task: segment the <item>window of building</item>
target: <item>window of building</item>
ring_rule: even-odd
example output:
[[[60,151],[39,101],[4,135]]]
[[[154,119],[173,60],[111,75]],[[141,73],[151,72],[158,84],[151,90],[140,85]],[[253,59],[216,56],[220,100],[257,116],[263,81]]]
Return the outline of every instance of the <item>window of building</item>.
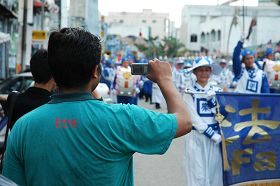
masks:
[[[221,39],[221,31],[219,29],[217,32],[217,40],[220,41]]]
[[[211,36],[210,34],[211,39],[211,43],[212,42],[216,41],[216,32],[213,28],[211,31]]]
[[[201,43],[205,43],[205,33],[203,31],[201,34]]]
[[[156,23],[156,20],[152,20],[152,23]]]
[[[200,23],[201,23],[205,22],[207,17],[205,16],[200,16]]]
[[[194,43],[197,42],[197,35],[196,34],[192,34],[190,40],[190,41]]]
[[[142,20],[142,23],[146,23],[146,20]]]
[[[119,23],[123,23],[125,21],[121,20],[120,19]]]

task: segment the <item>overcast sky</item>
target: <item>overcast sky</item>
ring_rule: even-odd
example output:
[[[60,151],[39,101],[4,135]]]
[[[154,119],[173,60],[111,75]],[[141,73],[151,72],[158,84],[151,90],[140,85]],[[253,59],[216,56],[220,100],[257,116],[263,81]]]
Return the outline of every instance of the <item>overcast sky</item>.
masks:
[[[181,24],[181,13],[183,6],[187,4],[208,5],[216,5],[218,1],[216,0],[99,0],[98,2],[99,10],[101,14],[107,16],[109,11],[110,12],[142,12],[143,9],[152,9],[154,13],[155,12],[160,12],[169,13],[169,17],[172,21],[176,21],[175,22],[176,27],[179,27]],[[246,4],[246,2],[252,4],[256,4],[257,0],[244,0]],[[220,2],[222,1],[226,1],[224,0],[220,0]]]

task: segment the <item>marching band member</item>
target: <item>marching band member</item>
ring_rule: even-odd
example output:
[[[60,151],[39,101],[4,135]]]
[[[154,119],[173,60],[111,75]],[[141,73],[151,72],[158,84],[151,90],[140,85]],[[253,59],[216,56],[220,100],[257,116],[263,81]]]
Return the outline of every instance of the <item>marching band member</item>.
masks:
[[[269,87],[267,78],[264,72],[255,65],[254,60],[254,52],[248,49],[243,50],[241,54],[241,50],[245,39],[245,34],[242,34],[241,38],[234,50],[233,57],[233,71],[235,76],[234,79],[234,83],[236,87],[236,92],[243,93],[269,93]],[[242,56],[242,60],[240,60],[240,53]]]
[[[118,103],[129,104],[133,104],[137,105],[137,101],[138,97],[137,98],[137,93],[139,93],[138,83],[140,80],[140,76],[131,74],[131,68],[129,65],[130,61],[128,58],[124,58],[122,61],[122,66],[119,66],[116,71],[115,84],[115,90],[117,97],[117,101]]]
[[[219,84],[220,84],[224,91],[228,91],[228,89],[230,86],[232,82],[233,76],[233,75],[232,71],[229,70],[227,66],[227,61],[225,59],[221,59],[221,62],[220,60],[219,64],[222,69],[222,71],[220,73],[220,80]]]
[[[180,86],[181,84],[179,91],[180,92],[183,94],[184,94],[184,90],[194,81],[195,77],[190,71],[187,70],[192,67],[192,62],[190,60],[186,60],[184,63],[183,69],[183,73],[180,77]]]
[[[183,80],[184,78],[184,71],[183,67],[184,65],[184,61],[182,59],[178,59],[176,62],[176,66],[173,72],[174,74],[173,76],[175,85],[177,89],[179,92],[183,92],[184,89],[183,89],[185,85]]]
[[[275,60],[275,59],[272,48],[267,48],[266,51],[266,57],[264,60],[263,66],[263,70],[264,70],[267,76],[270,88],[270,93],[280,93],[280,76],[279,78],[280,72],[280,62]]]
[[[110,90],[110,92],[113,86],[113,83],[115,75],[115,69],[114,69],[112,60],[108,59],[107,61],[106,59],[102,65],[101,79],[100,81],[101,83],[105,83],[108,87]]]
[[[192,92],[198,92],[203,94],[185,94],[183,97],[188,109],[191,114],[193,129],[190,133],[185,136],[186,180],[186,186],[223,186],[222,171],[222,158],[220,148],[221,136],[219,133],[219,127],[217,122],[214,117],[216,103],[215,96],[215,91],[221,91],[221,89],[217,87],[213,87],[208,81],[212,71],[211,64],[211,60],[205,57],[203,58],[199,58],[195,60],[193,66],[190,70],[196,75],[196,79],[188,89]]]

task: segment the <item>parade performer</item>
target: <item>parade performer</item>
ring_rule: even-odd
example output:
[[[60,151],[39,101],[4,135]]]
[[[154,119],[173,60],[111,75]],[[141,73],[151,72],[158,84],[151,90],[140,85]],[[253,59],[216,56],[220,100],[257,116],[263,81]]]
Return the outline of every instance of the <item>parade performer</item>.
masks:
[[[155,103],[155,107],[156,109],[160,109],[161,108],[161,104],[162,102],[163,96],[159,87],[156,83],[153,83],[152,86],[152,103]]]
[[[225,59],[221,59],[221,62],[220,60],[219,64],[222,69],[222,71],[220,73],[220,81],[218,83],[223,89],[224,91],[228,91],[228,89],[230,86],[232,82],[233,78],[233,74],[231,70],[230,71],[228,67],[227,66],[227,61]]]
[[[115,83],[115,87],[117,98],[117,102],[120,103],[128,104],[133,104],[137,105],[137,93],[139,93],[138,83],[140,80],[140,76],[135,76],[131,74],[131,68],[129,65],[130,62],[128,58],[123,58],[122,61],[122,66],[119,66],[116,71]]]
[[[254,54],[253,50],[245,49],[241,52],[242,47],[244,42],[245,36],[246,35],[242,34],[241,38],[234,50],[233,57],[233,66],[234,78],[233,83],[236,88],[235,91],[241,93],[269,93],[269,87],[267,78],[264,72],[265,71],[260,70],[254,62]],[[240,60],[240,53],[242,56],[242,60]]]
[[[182,75],[180,80],[181,82],[181,86],[179,92],[182,92],[180,93],[184,94],[184,89],[185,91],[186,87],[190,86],[196,77],[194,77],[196,76],[187,69],[190,69],[192,66],[192,62],[189,60],[185,60],[184,62],[183,71],[183,75]]]
[[[193,130],[189,134],[185,136],[185,140],[186,184],[188,186],[223,186],[222,173],[222,158],[220,148],[221,136],[219,133],[219,127],[217,122],[214,118],[216,102],[215,95],[215,91],[221,91],[221,88],[210,86],[209,79],[212,71],[211,64],[212,61],[205,57],[196,59],[193,66],[190,70],[194,73],[197,79],[191,86],[186,89],[194,94],[185,94],[183,97],[191,115]]]
[[[184,61],[182,59],[178,59],[176,62],[176,66],[173,72],[174,73],[173,76],[174,80],[173,80],[176,87],[179,92],[181,92],[185,89],[184,88],[185,85],[183,80],[182,82],[184,75],[184,69],[183,71]]]
[[[270,89],[270,93],[280,93],[280,61],[276,61],[274,56],[272,48],[267,48],[266,51],[266,58],[262,61],[264,61],[263,65],[263,69],[267,76],[269,84]]]
[[[103,83],[105,83],[111,91],[112,88],[115,75],[115,70],[113,66],[113,63],[111,59],[108,59],[107,61],[106,59],[102,65],[102,69],[101,78],[100,82]]]

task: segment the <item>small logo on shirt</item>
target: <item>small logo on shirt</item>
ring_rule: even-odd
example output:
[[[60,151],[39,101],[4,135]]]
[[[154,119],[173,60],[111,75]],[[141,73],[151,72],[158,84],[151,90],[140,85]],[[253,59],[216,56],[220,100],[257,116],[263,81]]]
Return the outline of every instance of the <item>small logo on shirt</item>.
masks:
[[[75,118],[69,119],[64,119],[56,118],[55,123],[55,127],[58,128],[65,128],[63,129],[68,128],[76,128],[77,126],[77,122]]]
[[[206,98],[197,98],[197,112],[199,116],[204,117],[212,117],[213,115],[213,114],[207,102]]]
[[[246,90],[254,92],[257,92],[258,86],[258,82],[257,81],[249,80],[247,81]]]

